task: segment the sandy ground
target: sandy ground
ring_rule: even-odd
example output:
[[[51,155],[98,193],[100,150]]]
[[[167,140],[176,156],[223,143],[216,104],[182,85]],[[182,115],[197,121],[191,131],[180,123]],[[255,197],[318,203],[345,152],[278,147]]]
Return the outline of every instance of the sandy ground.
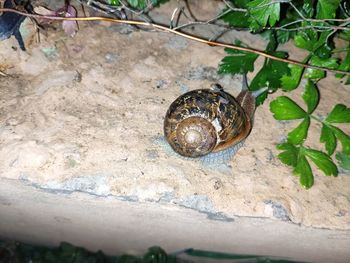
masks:
[[[280,93],[272,95],[256,112],[254,127],[244,146],[227,165],[209,166],[193,160],[184,160],[170,150],[163,138],[163,119],[168,106],[179,95],[189,90],[208,87],[215,82],[221,83],[225,89],[235,95],[240,91],[241,77],[218,76],[216,72],[217,65],[225,54],[223,50],[187,40],[167,33],[137,31],[128,27],[103,23],[80,23],[80,29],[76,37],[70,38],[60,30],[49,30],[47,36],[42,35],[40,43],[36,43],[31,37],[26,37],[28,52],[13,49],[17,44],[13,38],[0,43],[0,67],[9,76],[0,76],[0,176],[38,187],[58,191],[78,191],[100,196],[112,196],[121,200],[158,203],[169,203],[194,209],[207,214],[209,218],[228,221],[240,216],[271,218],[318,228],[350,230],[350,172],[341,171],[337,178],[326,177],[315,169],[315,185],[308,191],[299,186],[298,178],[293,176],[290,169],[279,162],[275,145],[283,140],[290,129],[296,126],[298,122],[276,122],[269,110],[269,102]],[[316,114],[325,115],[337,103],[350,105],[349,88],[342,85],[332,75],[320,83],[321,103]],[[315,125],[311,127],[308,145],[318,147],[320,127]],[[260,47],[261,39],[239,34],[240,38],[250,45]],[[303,91],[299,89],[289,95],[300,102],[299,94]],[[293,57],[297,57],[302,53],[298,50],[292,50]],[[162,6],[170,14],[173,7]]]

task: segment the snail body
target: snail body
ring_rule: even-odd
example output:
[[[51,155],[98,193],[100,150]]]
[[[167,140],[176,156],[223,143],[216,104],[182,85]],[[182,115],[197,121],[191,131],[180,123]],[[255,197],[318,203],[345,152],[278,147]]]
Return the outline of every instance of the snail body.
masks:
[[[230,149],[236,150],[241,146],[243,141],[249,134],[252,128],[252,122],[255,109],[255,96],[247,90],[246,80],[244,76],[244,83],[241,93],[235,98],[218,86],[212,89],[204,89],[194,90],[186,93],[177,98],[170,106],[166,114],[164,124],[164,133],[166,139],[174,151],[183,156],[188,157],[201,157],[211,155],[230,155]]]

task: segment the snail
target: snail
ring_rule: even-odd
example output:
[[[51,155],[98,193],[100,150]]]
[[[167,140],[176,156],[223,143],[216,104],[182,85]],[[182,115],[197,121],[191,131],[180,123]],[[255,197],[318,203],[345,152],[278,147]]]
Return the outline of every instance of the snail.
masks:
[[[241,147],[245,139],[250,133],[252,127],[255,108],[255,99],[261,92],[254,94],[248,90],[246,77],[244,74],[243,81],[242,90],[236,98],[224,91],[222,87],[217,84],[210,89],[202,89],[190,91],[180,96],[172,103],[167,111],[164,122],[164,134],[167,141],[175,152],[185,157],[195,158],[196,157],[205,157],[208,159],[214,159],[218,156],[229,158]]]

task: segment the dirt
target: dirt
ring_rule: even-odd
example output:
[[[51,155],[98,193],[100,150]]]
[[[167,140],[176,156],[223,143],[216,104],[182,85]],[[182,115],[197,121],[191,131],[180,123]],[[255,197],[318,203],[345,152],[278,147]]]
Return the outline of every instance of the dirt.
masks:
[[[299,122],[277,122],[269,110],[269,103],[282,92],[273,95],[256,111],[253,131],[242,148],[227,164],[215,166],[181,158],[170,149],[163,137],[163,121],[166,110],[175,98],[187,91],[200,88],[209,88],[212,83],[218,82],[230,93],[237,95],[241,87],[241,76],[221,76],[216,73],[217,66],[225,54],[222,48],[212,47],[163,32],[136,30],[130,27],[103,22],[79,22],[79,31],[74,38],[68,37],[60,28],[48,30],[46,35],[41,34],[40,42],[36,41],[33,26],[28,19],[21,31],[29,32],[26,36],[27,53],[18,49],[14,38],[0,42],[1,69],[7,76],[0,75],[0,177],[14,179],[43,188],[58,191],[77,191],[129,201],[170,203],[191,208],[208,214],[210,218],[229,221],[239,216],[272,218],[311,227],[350,230],[350,173],[342,170],[337,178],[327,177],[315,168],[315,185],[307,191],[299,185],[299,179],[277,159],[276,144],[285,140],[287,132]],[[322,99],[316,114],[324,117],[337,102],[350,106],[349,90],[330,74],[319,86]],[[312,124],[307,145],[322,149],[319,142],[320,127]],[[239,38],[252,46],[263,48],[261,39],[239,33]],[[301,58],[302,52],[291,45],[286,45],[293,58]],[[174,3],[162,6],[159,12],[172,13]],[[288,95],[300,103],[301,88]],[[343,128],[349,134],[349,127]]]

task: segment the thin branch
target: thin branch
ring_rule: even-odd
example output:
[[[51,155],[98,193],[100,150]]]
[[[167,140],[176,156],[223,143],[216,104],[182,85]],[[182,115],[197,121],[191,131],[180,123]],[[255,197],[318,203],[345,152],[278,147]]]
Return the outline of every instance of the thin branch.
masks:
[[[309,19],[303,16],[303,15],[291,1],[287,0],[280,0],[278,1],[272,1],[263,5],[255,7],[254,9],[260,8],[274,4],[279,3],[287,3],[291,5],[299,15],[301,19],[296,20],[281,26],[277,27],[264,27],[263,29],[277,30],[290,31],[296,31],[306,29],[313,29],[319,32],[332,31],[331,35],[338,31],[338,30],[349,31],[350,28],[346,26],[348,21],[341,19]],[[175,30],[196,25],[207,25],[209,24],[225,28],[226,33],[229,29],[234,30],[247,30],[250,28],[238,28],[222,24],[218,24],[215,22],[223,16],[233,11],[247,12],[247,9],[238,9],[232,6],[232,4],[225,0],[222,0],[228,8],[221,13],[215,17],[209,20],[205,21],[199,21],[197,20],[186,23],[173,28]],[[305,21],[312,23],[317,23],[319,24],[312,25],[300,26],[292,28],[286,28],[288,27]],[[345,22],[338,26],[332,25],[327,24],[325,26],[324,22],[329,21],[340,21]],[[320,22],[323,22],[323,25],[319,25]]]
[[[338,28],[334,28],[330,34],[328,34],[327,38],[326,36],[326,40],[327,42],[329,38],[339,30]],[[349,22],[345,22],[340,25],[340,27],[347,26],[350,22],[349,20]]]
[[[242,12],[246,12],[248,11],[247,9],[237,8],[233,7],[231,3],[230,4],[227,0],[223,0],[223,1],[228,8],[229,9],[232,11]]]
[[[303,21],[310,22],[322,23],[325,22],[349,22],[350,20],[350,18],[349,17],[344,19],[330,18],[320,19],[316,19],[306,18],[297,8],[292,2],[293,1],[288,1],[289,5],[295,10],[302,19]]]
[[[203,24],[207,25],[210,24],[215,21],[219,19],[223,16],[232,11],[229,10],[229,9],[224,12],[209,20],[204,22],[203,21],[199,21],[191,22],[178,26],[172,29],[176,30],[186,27],[194,25],[202,24],[203,26]]]
[[[61,21],[65,20],[72,21],[107,21],[117,23],[135,25],[152,27],[158,30],[172,33],[183,37],[192,40],[212,46],[218,46],[231,49],[253,53],[260,55],[266,58],[291,64],[300,66],[305,68],[309,68],[348,75],[350,75],[350,72],[332,69],[316,66],[310,65],[293,60],[277,57],[256,49],[244,47],[218,42],[210,41],[185,33],[154,23],[150,23],[146,22],[131,20],[124,20],[116,19],[105,17],[65,17],[49,16],[33,14],[29,14],[12,9],[2,8],[0,11],[11,12],[34,18],[41,18]]]
[[[0,76],[1,76],[5,77],[10,76],[4,72],[0,70]]]
[[[191,8],[188,0],[184,0],[185,5],[189,13],[189,15],[193,21],[197,21],[197,19],[193,12],[192,13],[192,9]]]
[[[251,8],[251,10],[259,9],[265,7],[276,4],[285,3],[290,3],[290,0],[273,0],[275,1],[271,1],[268,3],[256,6],[256,7]]]

